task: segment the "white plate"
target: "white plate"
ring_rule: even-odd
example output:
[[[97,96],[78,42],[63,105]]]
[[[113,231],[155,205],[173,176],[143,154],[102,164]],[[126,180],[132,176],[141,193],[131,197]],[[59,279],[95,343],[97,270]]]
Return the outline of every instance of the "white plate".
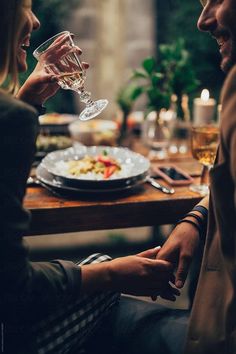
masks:
[[[41,185],[53,192],[59,193],[61,195],[72,196],[81,195],[85,195],[89,194],[91,196],[95,195],[94,196],[107,194],[112,193],[119,193],[124,191],[128,191],[144,183],[145,179],[141,180],[136,183],[132,185],[128,185],[124,187],[101,189],[91,188],[93,189],[85,188],[73,187],[65,185],[59,181],[49,172],[41,165],[39,165],[36,169],[36,175],[37,179]]]
[[[132,185],[144,180],[148,173],[150,165],[149,160],[143,156],[126,148],[101,146],[84,147],[86,146],[79,147],[75,147],[50,153],[41,161],[41,166],[54,176],[55,181],[65,186],[68,186],[74,188],[99,189],[122,188]],[[111,157],[116,159],[121,166],[121,170],[116,176],[115,174],[106,180],[102,179],[94,179],[94,176],[88,176],[88,178],[82,178],[68,174],[65,167],[65,162],[73,159],[77,160],[82,159],[85,155],[94,156],[101,155],[105,151]]]

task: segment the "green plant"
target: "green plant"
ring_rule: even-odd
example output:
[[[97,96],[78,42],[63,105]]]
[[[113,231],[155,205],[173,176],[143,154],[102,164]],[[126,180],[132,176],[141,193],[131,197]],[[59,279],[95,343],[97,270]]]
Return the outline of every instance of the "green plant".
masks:
[[[155,110],[159,110],[163,108],[168,108],[170,103],[170,98],[172,93],[166,77],[163,72],[161,72],[160,68],[157,63],[156,59],[152,57],[147,57],[142,63],[141,68],[134,70],[133,75],[131,79],[134,82],[138,82],[136,89],[139,95],[145,94],[147,98],[147,110],[150,111]]]
[[[191,62],[189,53],[185,47],[185,42],[183,38],[179,38],[175,43],[171,44],[164,44],[160,45],[159,50],[160,70],[164,73],[173,92],[179,98],[184,94],[189,94],[193,92],[198,86],[199,82],[196,77],[196,75]]]
[[[120,131],[120,143],[122,140],[125,136],[127,129],[127,119],[129,114],[132,110],[134,104],[136,100],[142,92],[142,88],[138,87],[135,85],[131,83],[131,84],[127,85],[120,89],[117,96],[116,101],[121,110],[123,114],[122,121],[122,123]]]
[[[133,107],[134,103],[139,96],[142,92],[142,88],[137,86],[133,84],[128,84],[130,85],[125,86],[119,90],[116,100],[117,103],[124,114],[124,115],[128,115],[131,111]]]
[[[183,94],[188,94],[192,92],[197,88],[199,83],[197,79],[191,63],[189,53],[185,48],[185,44],[183,39],[178,39],[175,43],[171,44],[159,45],[159,51],[158,60],[152,57],[146,58],[142,63],[141,68],[134,70],[131,80],[133,82],[137,82],[136,91],[140,94],[145,94],[147,98],[147,111],[155,110],[158,111],[163,108],[169,108],[172,94],[176,94],[180,103]]]

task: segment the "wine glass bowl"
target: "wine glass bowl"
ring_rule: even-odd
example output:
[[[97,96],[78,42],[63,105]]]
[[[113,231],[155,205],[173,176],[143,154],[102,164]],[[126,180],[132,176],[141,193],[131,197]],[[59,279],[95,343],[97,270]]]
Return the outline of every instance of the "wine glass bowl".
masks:
[[[204,126],[197,126],[192,128],[191,137],[191,149],[193,157],[200,162],[203,166],[200,183],[199,185],[195,184],[190,185],[190,190],[198,193],[203,196],[208,194],[209,190],[208,185],[206,180],[207,180],[209,169],[213,166],[215,159],[219,141],[219,128],[214,125],[208,125]]]
[[[108,103],[108,100],[102,99],[95,101],[91,100],[91,93],[85,90],[84,86],[86,78],[86,73],[79,58],[81,51],[74,43],[70,32],[64,31],[52,37],[38,47],[33,53],[34,57],[44,66],[46,72],[54,74],[57,78],[57,82],[62,89],[72,90],[78,93],[82,102],[86,105],[85,109],[80,113],[79,118],[82,120],[87,120],[93,118],[102,112],[106,107]]]

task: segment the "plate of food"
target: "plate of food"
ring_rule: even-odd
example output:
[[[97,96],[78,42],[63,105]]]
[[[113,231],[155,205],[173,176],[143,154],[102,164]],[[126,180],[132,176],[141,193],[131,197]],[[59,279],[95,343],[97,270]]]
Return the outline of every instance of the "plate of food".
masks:
[[[70,114],[50,113],[49,113],[39,116],[39,120],[40,128],[41,132],[45,132],[49,133],[58,134],[68,133],[68,125],[78,119],[78,116]]]
[[[72,188],[80,188],[102,190],[118,188],[125,188],[145,181],[150,165],[149,160],[143,156],[128,149],[119,147],[99,146],[85,147],[87,146],[75,146],[68,149],[56,151],[48,154],[41,162],[41,166],[53,176],[55,183]]]
[[[85,189],[84,186],[79,187],[79,186],[74,187],[66,185],[56,178],[41,165],[36,168],[36,176],[37,180],[40,184],[54,193],[58,193],[59,195],[68,196],[87,195],[94,196],[107,194],[114,193],[119,193],[124,192],[139,186],[144,182],[141,180],[133,184],[125,186],[111,188],[94,188],[94,187],[90,189],[89,186]]]

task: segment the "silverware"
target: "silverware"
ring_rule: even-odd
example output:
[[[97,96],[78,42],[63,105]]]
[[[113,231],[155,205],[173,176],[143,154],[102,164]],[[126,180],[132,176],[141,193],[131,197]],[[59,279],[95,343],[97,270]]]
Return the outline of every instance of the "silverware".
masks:
[[[39,184],[39,182],[37,178],[38,177],[29,176],[26,183],[27,186],[33,186]]]
[[[163,185],[162,185],[153,178],[149,176],[146,177],[146,182],[150,183],[154,188],[156,188],[164,193],[168,194],[172,194],[176,192],[175,191],[174,188],[170,188]]]

